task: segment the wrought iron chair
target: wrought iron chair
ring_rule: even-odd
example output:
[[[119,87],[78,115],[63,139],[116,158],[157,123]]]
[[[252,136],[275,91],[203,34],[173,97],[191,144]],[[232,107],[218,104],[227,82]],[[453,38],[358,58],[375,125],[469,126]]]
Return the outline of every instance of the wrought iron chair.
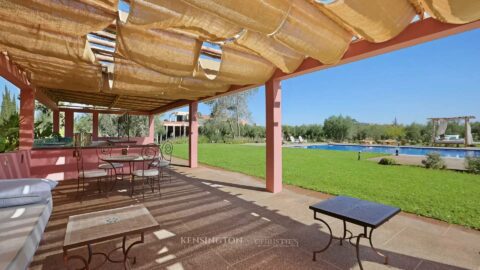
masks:
[[[83,155],[83,151],[81,147],[76,147],[74,151],[74,157],[76,158],[77,164],[77,171],[78,175],[77,182],[77,195],[79,194],[80,190],[80,181],[82,184],[82,192],[81,199],[83,199],[85,192],[85,180],[97,180],[97,184],[99,192],[101,193],[102,192],[101,187],[101,181],[102,179],[107,177],[108,175],[106,171],[104,170],[85,170],[84,163]]]
[[[154,181],[156,180],[158,185],[159,193],[161,196],[160,185],[160,180],[159,176],[160,176],[159,170],[152,165],[154,163],[159,159],[159,149],[158,145],[154,144],[149,144],[144,146],[141,154],[142,161],[141,163],[143,168],[132,171],[131,192],[131,196],[133,196],[135,185],[135,178],[142,178],[142,197],[144,200],[145,194],[145,183],[150,184],[153,193],[155,192]]]
[[[121,170],[121,171],[123,175],[123,171],[124,165],[125,164],[112,162],[113,163],[101,161],[103,157],[110,157],[112,154],[112,149],[113,151],[112,145],[109,144],[107,145],[96,149],[98,169],[100,169],[105,170],[110,177],[111,180],[114,176],[115,178],[115,184],[117,180],[117,170]],[[114,185],[113,183],[112,188],[113,190]]]
[[[157,168],[160,172],[160,178],[163,179],[163,174],[165,169],[170,169],[170,167],[172,159],[173,149],[173,145],[172,143],[168,141],[162,144],[161,144],[159,148],[160,152],[159,159],[156,161],[152,163],[152,166]],[[170,172],[169,175],[169,181],[171,182],[172,177]]]

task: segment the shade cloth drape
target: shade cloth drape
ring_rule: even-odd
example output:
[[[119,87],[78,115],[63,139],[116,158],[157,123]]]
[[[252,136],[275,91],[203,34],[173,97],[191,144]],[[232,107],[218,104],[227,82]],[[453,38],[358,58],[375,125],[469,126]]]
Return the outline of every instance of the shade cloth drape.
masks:
[[[193,0],[184,0],[192,5],[216,15],[243,28],[271,36],[291,48],[304,55],[307,55],[320,61],[326,64],[332,64],[339,61],[348,47],[353,35],[348,32],[342,27],[304,0],[233,1],[235,0],[221,1],[209,0],[205,1]]]
[[[480,1],[474,0],[413,0],[416,4],[426,11],[429,15],[438,20],[445,22],[457,24],[462,24],[474,21],[480,19]]]
[[[119,58],[115,58],[114,80],[113,81],[112,93],[123,94],[151,96],[155,96],[173,100],[178,99],[190,99],[202,97],[216,92],[225,91],[229,86],[225,84],[190,78],[185,78],[166,75],[147,68],[132,61],[126,60]]]
[[[188,4],[182,1],[160,0],[135,0],[131,2],[130,12],[128,20],[129,23],[148,29],[173,29],[182,30],[204,40],[209,40],[213,41],[231,38],[241,31],[242,27],[229,22],[219,17]]]
[[[80,36],[84,36],[90,32],[102,30],[112,23],[115,19],[118,5],[118,0],[55,0],[0,0],[0,18],[7,19],[32,26],[33,28]]]
[[[75,62],[87,62],[94,63],[95,57],[88,44],[86,36],[76,36],[54,33],[56,32],[45,31],[41,29],[37,29],[21,24],[14,23],[7,20],[0,20],[0,32],[2,33],[0,36],[0,50],[7,51],[12,51],[16,49],[45,56],[69,60]]]
[[[475,142],[473,142],[473,138],[471,128],[471,126],[469,122],[467,122],[466,125],[466,143],[467,145],[471,145]]]
[[[127,24],[119,23],[118,26],[117,43],[117,52],[122,55],[130,59],[151,69],[167,74],[175,76],[192,76],[200,50],[201,42],[193,38],[166,30],[147,30]]]
[[[399,34],[402,30],[408,26],[416,14],[415,9],[408,0],[344,0],[342,1],[335,1],[329,4],[322,4],[317,2],[316,6],[325,13],[341,25],[354,32],[360,36],[372,42],[382,42],[390,39]]]
[[[295,70],[303,60],[304,56],[272,38],[266,36],[255,31],[243,31],[243,28],[208,12],[205,12],[198,8],[181,1],[157,0],[137,0],[132,2],[130,14],[128,20],[129,24],[148,29],[167,29],[178,32],[189,34],[201,40],[218,41],[224,41],[232,38],[238,44],[260,55],[274,64],[283,71],[287,72],[291,72]],[[236,36],[241,36],[237,40]]]
[[[46,56],[12,48],[8,51],[11,60],[29,72],[31,81],[35,86],[49,88],[61,89],[86,92],[99,92],[103,83],[102,70],[101,66],[96,63],[89,63],[75,62],[54,57]]]
[[[274,66],[263,58],[257,55],[251,54],[240,50],[231,45],[226,45],[222,47],[222,54],[218,72],[216,72],[215,76],[206,76],[209,72],[204,69],[211,67],[211,60],[205,59],[199,59],[199,65],[195,74],[195,77],[201,79],[211,79],[218,82],[233,84],[255,84],[262,83],[269,79],[275,70]]]
[[[443,119],[439,119],[438,122],[437,134],[435,135],[438,136],[445,135],[446,129],[447,131],[448,124],[448,120]]]

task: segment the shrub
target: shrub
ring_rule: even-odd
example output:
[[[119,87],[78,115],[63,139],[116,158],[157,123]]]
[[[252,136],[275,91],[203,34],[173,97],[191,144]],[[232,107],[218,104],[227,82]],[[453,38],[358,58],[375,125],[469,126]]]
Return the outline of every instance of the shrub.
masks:
[[[422,164],[427,168],[436,169],[444,169],[446,166],[444,160],[441,158],[439,153],[435,152],[431,152],[427,154],[427,158],[424,160],[422,160]]]
[[[224,143],[229,144],[238,144],[251,143],[256,141],[252,138],[240,137],[236,137],[238,138],[224,138]]]
[[[385,165],[395,165],[397,164],[395,160],[391,158],[382,158],[378,163],[378,164]]]
[[[174,138],[169,138],[171,139],[167,140],[173,144],[188,144],[189,140],[188,137],[178,137]],[[161,143],[163,143],[162,141]]]
[[[480,174],[480,157],[467,157],[465,160],[466,165],[466,169],[470,172],[476,174]]]
[[[178,137],[174,139],[172,138],[167,141],[169,141],[173,144],[188,144],[189,142],[189,138],[187,137]],[[204,136],[205,135],[200,135],[198,138],[198,143],[200,144],[207,143],[211,143],[211,142],[208,137]],[[164,141],[160,142],[158,143],[163,143]]]

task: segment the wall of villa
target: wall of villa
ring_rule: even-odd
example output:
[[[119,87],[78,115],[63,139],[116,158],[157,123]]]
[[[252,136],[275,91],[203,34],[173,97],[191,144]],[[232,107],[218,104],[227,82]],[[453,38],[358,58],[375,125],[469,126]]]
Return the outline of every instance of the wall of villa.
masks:
[[[0,179],[30,178],[46,178],[59,181],[69,179],[77,179],[77,161],[73,154],[75,148],[46,148],[44,149],[34,149],[0,154]],[[99,161],[96,148],[83,148],[84,166],[85,170],[97,169]],[[133,146],[128,149],[128,154],[141,154],[141,147]],[[115,147],[112,152],[112,155],[120,155],[122,147]]]
[[[19,151],[7,153],[0,154],[0,179],[21,178],[30,177],[30,153],[27,149],[22,151]]]

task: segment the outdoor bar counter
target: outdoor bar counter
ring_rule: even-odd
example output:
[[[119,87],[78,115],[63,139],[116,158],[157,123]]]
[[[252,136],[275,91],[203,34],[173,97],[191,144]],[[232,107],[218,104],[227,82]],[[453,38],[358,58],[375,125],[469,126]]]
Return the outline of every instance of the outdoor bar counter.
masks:
[[[0,179],[25,178],[31,177],[38,178],[46,178],[54,180],[58,180],[73,179],[77,177],[77,161],[73,154],[75,147],[71,146],[52,145],[50,146],[35,147],[30,150],[20,150],[13,152],[0,154]],[[86,170],[91,169],[96,169],[99,163],[98,154],[99,150],[103,145],[83,146],[84,165]],[[128,154],[141,154],[141,148],[149,142],[139,144],[124,144],[112,145],[112,155],[118,154],[122,154],[122,149],[126,149]]]

